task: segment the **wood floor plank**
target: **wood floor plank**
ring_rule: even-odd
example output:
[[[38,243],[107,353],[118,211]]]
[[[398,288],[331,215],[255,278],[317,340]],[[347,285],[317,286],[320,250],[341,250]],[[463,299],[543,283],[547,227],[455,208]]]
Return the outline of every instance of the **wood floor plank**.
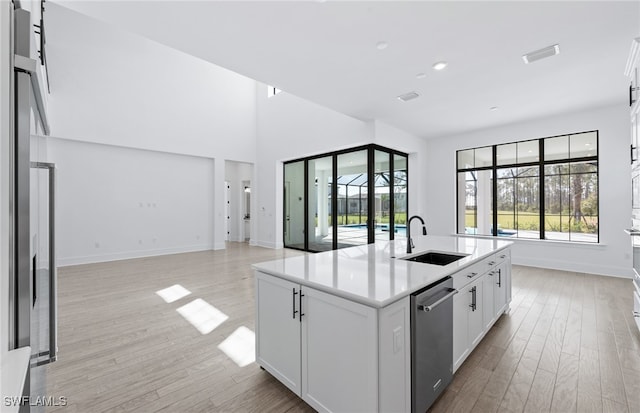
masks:
[[[624,368],[622,370],[629,411],[634,412],[640,412],[640,372]]]
[[[546,412],[550,411],[553,393],[556,379],[556,375],[545,370],[541,369],[537,369],[535,375],[525,406],[524,412]]]
[[[590,348],[582,347],[580,353],[578,379],[577,408],[578,412],[591,412],[596,413],[602,411],[602,400],[601,383],[598,351]]]
[[[523,411],[527,401],[528,396],[532,386],[539,361],[542,352],[530,349],[525,349],[515,372],[500,405],[500,410],[517,411]]]
[[[602,393],[602,397],[611,400],[618,401],[622,401],[626,400],[624,382],[618,356],[615,347],[612,349],[604,349],[599,352],[599,358]]]
[[[471,411],[476,403],[478,398],[482,393],[491,375],[491,372],[477,366],[472,372],[462,388],[461,388],[455,401],[451,404],[450,409],[452,411]]]
[[[604,398],[603,401],[603,408],[602,413],[628,413],[629,411],[627,405],[622,402],[617,401]]]
[[[579,369],[579,358],[572,354],[566,353],[562,353],[556,379],[551,407],[551,411],[565,412],[577,412],[578,377]]]

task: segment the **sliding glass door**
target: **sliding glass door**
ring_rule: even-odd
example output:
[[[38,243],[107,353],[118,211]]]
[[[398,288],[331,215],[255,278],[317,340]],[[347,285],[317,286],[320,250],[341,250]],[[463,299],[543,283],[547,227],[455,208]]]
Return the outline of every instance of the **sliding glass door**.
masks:
[[[307,238],[308,242],[307,249],[311,251],[325,251],[333,249],[332,195],[333,169],[333,156],[322,157],[322,158],[310,159],[307,161],[308,179],[308,187],[309,191],[308,196],[308,225],[309,229]]]
[[[305,249],[305,232],[304,223],[305,211],[304,204],[305,194],[304,169],[305,161],[284,164],[284,246],[294,248]]]
[[[368,206],[368,168],[367,163],[368,149],[345,153],[337,155],[337,216],[338,220],[337,229],[337,248],[366,244],[369,242],[367,229],[369,221]]]
[[[404,237],[407,213],[407,155],[375,144],[356,148],[288,162],[284,163],[284,241],[285,247],[317,252],[370,243],[380,240],[392,240],[398,237]]]

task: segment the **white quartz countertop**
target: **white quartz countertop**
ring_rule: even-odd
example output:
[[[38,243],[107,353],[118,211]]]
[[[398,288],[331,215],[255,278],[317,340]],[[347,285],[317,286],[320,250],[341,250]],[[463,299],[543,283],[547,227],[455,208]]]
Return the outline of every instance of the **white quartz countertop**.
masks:
[[[254,269],[285,279],[374,307],[384,307],[420,289],[460,270],[498,251],[510,246],[512,242],[508,241],[450,236],[418,236],[413,238],[415,246],[411,254],[406,254],[406,240],[388,241],[379,241],[374,244],[370,244],[314,254],[310,253],[306,255],[253,264]],[[462,254],[467,255],[460,260],[444,266],[407,261],[401,258],[419,255],[429,251]]]

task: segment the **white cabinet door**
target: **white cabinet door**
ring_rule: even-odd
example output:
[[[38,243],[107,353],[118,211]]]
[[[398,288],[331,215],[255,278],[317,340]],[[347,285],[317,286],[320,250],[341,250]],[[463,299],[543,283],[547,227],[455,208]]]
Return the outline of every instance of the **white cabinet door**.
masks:
[[[484,329],[489,329],[494,323],[496,319],[496,310],[494,306],[494,300],[496,297],[495,290],[497,286],[496,284],[498,269],[490,271],[483,277],[482,285],[483,299],[484,306],[482,306]]]
[[[487,275],[485,274],[483,277],[467,287],[470,306],[469,307],[469,334],[470,348],[474,348],[484,336],[485,328],[483,317],[483,283],[484,279]]]
[[[459,289],[459,293],[453,296],[453,359],[454,373],[467,356],[469,352],[468,320],[469,304],[467,287],[463,287]]]
[[[459,289],[459,293],[454,296],[453,307],[453,363],[455,372],[484,335],[485,327],[483,320],[483,282],[486,274],[475,281]]]
[[[503,312],[504,312],[507,306],[507,296],[509,277],[509,267],[510,269],[509,261],[505,261],[500,264],[494,273],[493,279],[494,285],[494,313],[496,318]]]
[[[297,394],[301,395],[301,323],[297,313],[299,304],[299,285],[285,280],[258,272],[256,276],[256,362]]]
[[[373,412],[378,410],[377,388],[378,384],[378,346],[377,313],[374,308],[363,305],[306,287],[302,287],[303,298],[302,305],[302,398],[318,411],[349,412]]]

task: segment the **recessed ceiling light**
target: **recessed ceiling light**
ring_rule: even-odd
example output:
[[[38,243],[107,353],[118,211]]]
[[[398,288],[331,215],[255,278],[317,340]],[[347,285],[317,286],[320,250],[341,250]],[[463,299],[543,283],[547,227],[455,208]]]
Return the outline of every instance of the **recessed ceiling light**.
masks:
[[[417,79],[421,79],[426,78],[426,74],[424,73],[418,73],[416,76]]]
[[[494,107],[490,107],[490,111],[495,111],[499,108],[496,106],[492,106]]]
[[[550,46],[528,53],[522,56],[522,58],[526,64],[527,64],[549,57],[559,54],[559,43],[554,45]]]
[[[387,48],[388,47],[388,43],[384,41],[379,41],[376,45],[377,49],[379,50],[383,50]]]
[[[589,143],[585,143],[585,146],[591,146],[591,144]]]
[[[398,99],[404,102],[418,98],[420,96],[417,92],[413,91],[404,94],[397,97]]]
[[[444,61],[441,61],[434,63],[433,66],[432,66],[434,70],[438,70],[438,71],[442,70],[447,67],[448,63]]]

